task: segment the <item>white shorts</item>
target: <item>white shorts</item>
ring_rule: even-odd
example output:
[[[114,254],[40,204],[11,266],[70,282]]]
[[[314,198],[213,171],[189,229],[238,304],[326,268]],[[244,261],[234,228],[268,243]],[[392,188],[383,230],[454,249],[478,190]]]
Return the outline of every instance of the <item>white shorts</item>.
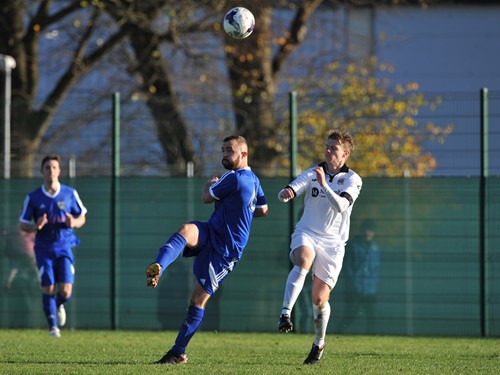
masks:
[[[328,240],[328,241],[316,238],[305,232],[300,230],[297,230],[291,235],[290,256],[291,257],[293,251],[300,246],[305,246],[312,250],[314,254],[314,259],[312,267],[312,274],[324,282],[332,289],[333,289],[337,281],[342,267],[345,251],[345,247],[343,243]]]

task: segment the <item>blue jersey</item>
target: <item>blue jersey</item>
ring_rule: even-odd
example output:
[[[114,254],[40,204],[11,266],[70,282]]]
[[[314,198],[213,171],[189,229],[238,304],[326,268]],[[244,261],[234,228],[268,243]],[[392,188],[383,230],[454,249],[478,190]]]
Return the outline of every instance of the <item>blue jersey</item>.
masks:
[[[80,243],[74,233],[73,229],[66,226],[66,213],[69,213],[75,217],[86,214],[87,210],[83,204],[76,190],[61,183],[58,190],[54,195],[50,195],[45,189],[43,185],[27,195],[25,199],[21,215],[19,221],[30,225],[46,213],[48,222],[36,233],[35,242],[35,251],[49,250],[56,251],[66,251]]]
[[[232,258],[236,260],[241,258],[244,248],[248,241],[255,208],[268,205],[258,178],[248,167],[234,171],[229,171],[222,175],[219,180],[210,187],[210,194],[215,200],[215,209],[208,222],[211,231],[210,240],[212,245],[222,256]]]

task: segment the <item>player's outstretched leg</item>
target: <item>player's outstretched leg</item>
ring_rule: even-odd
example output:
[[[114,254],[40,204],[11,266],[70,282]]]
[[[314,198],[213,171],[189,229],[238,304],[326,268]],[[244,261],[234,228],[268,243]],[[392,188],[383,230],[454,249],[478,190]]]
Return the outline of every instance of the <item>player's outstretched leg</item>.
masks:
[[[155,262],[148,266],[146,273],[147,277],[147,286],[154,288],[156,288],[162,273],[182,252],[187,244],[186,240],[181,234],[176,232],[171,236],[163,246],[159,250]]]
[[[156,288],[158,284],[161,273],[161,267],[159,263],[153,263],[147,268],[146,272],[147,280],[147,286],[149,287]]]

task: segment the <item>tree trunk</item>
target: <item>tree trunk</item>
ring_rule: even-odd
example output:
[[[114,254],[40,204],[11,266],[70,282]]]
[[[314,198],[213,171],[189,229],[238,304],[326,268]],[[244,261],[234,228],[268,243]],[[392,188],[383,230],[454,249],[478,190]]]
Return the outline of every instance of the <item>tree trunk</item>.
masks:
[[[187,162],[196,162],[193,149],[177,101],[169,76],[169,71],[166,60],[154,57],[154,51],[160,51],[160,43],[157,36],[150,32],[143,30],[130,33],[130,39],[137,61],[136,69],[142,77],[144,82],[143,88],[148,98],[147,103],[154,118],[157,131],[158,139],[165,153],[165,160],[173,175],[185,175]],[[155,95],[149,95],[152,89]]]
[[[236,40],[226,37],[226,56],[233,99],[233,103],[236,119],[236,126],[239,134],[245,137],[249,143],[250,151],[250,165],[261,175],[265,175],[272,171],[278,153],[274,145],[275,131],[276,125],[273,110],[275,91],[275,83],[272,68],[272,61],[270,39],[271,8],[263,2],[262,6],[251,6],[255,18],[259,23],[252,35],[243,40]]]

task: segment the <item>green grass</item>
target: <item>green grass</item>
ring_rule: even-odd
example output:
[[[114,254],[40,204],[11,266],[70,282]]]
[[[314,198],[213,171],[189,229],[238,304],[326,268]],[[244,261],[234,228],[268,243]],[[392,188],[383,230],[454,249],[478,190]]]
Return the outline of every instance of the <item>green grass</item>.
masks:
[[[175,337],[176,332],[110,331],[75,331],[63,330],[61,338],[50,338],[46,330],[0,330],[0,374],[121,374],[215,374],[219,375],[228,374],[277,374],[424,374],[428,375],[441,374],[500,374],[500,339],[460,338],[426,338],[329,335],[327,339],[327,347],[321,363],[316,366],[305,366],[301,363],[309,351],[313,336],[298,334],[231,333],[197,332],[188,349],[189,362],[184,365],[171,366],[151,364],[169,349]]]

